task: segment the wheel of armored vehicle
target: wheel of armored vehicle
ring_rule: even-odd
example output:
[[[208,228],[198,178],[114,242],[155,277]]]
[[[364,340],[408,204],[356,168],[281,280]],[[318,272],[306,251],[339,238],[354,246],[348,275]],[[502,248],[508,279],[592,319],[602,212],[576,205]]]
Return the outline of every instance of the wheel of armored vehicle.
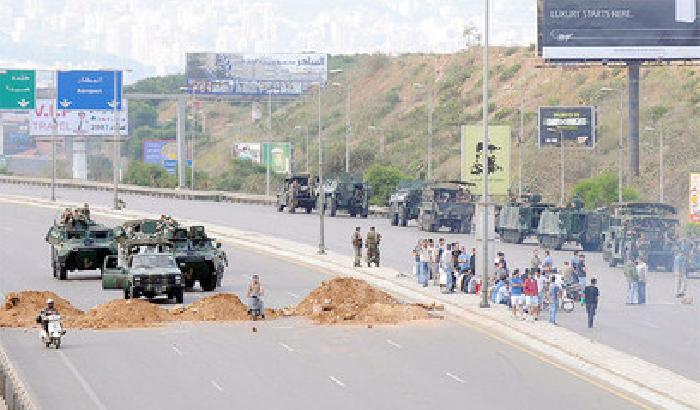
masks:
[[[392,213],[394,212],[390,213],[390,224],[393,226],[397,226],[399,223],[399,214],[397,213]]]
[[[408,222],[408,210],[405,206],[401,206],[399,209],[398,218],[398,222],[402,227],[406,227]]]
[[[200,279],[200,285],[203,291],[207,292],[214,291],[215,289],[215,285],[216,283],[213,277],[210,276],[205,278]]]

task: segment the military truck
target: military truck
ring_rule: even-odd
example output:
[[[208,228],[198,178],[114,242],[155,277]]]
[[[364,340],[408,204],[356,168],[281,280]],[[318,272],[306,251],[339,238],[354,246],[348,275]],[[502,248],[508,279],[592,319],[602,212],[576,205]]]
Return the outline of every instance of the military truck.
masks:
[[[421,202],[419,210],[418,223],[419,229],[425,231],[436,232],[442,227],[448,227],[451,232],[470,233],[472,226],[472,219],[475,211],[475,207],[470,191],[465,187],[472,184],[461,182],[446,181],[448,182],[432,182],[425,185],[422,191]]]
[[[293,174],[285,178],[283,185],[278,188],[276,206],[278,212],[282,212],[286,207],[289,213],[295,213],[297,208],[301,208],[305,209],[306,213],[310,213],[316,206],[318,194],[316,193],[314,181],[309,173]]]
[[[585,210],[581,199],[575,198],[567,208],[547,208],[542,211],[538,225],[537,232],[538,241],[541,247],[560,250],[565,243],[573,242],[579,245],[586,251],[600,251],[602,247],[603,230],[605,229],[608,218],[606,213],[600,210]]]
[[[161,296],[174,300],[178,303],[184,303],[184,287],[183,276],[178,267],[172,251],[172,244],[161,238],[139,238],[125,241],[125,250],[118,255],[110,255],[104,259],[102,282],[102,287],[106,290],[122,290],[126,299],[135,299],[142,296],[151,299]]]
[[[673,268],[674,248],[677,243],[676,230],[678,223],[676,210],[673,206],[661,203],[643,202],[629,202],[612,205],[609,227],[603,234],[603,259],[612,267],[624,263],[627,258],[645,257],[650,270],[656,270],[663,269],[670,272]]]
[[[501,242],[510,243],[521,243],[529,236],[537,235],[537,231],[541,216],[544,210],[553,208],[554,204],[543,203],[541,195],[529,193],[518,198],[514,198],[508,203],[502,206],[496,220],[496,232],[499,234]]]
[[[369,185],[358,178],[353,178],[346,176],[342,176],[324,181],[325,208],[329,210],[330,217],[335,217],[338,210],[346,210],[351,217],[360,216],[365,219],[369,213],[369,205],[370,189]]]
[[[208,237],[203,226],[190,226],[189,228],[179,227],[168,230],[166,238],[172,245],[173,254],[184,278],[185,288],[192,288],[197,280],[203,291],[213,291],[216,287],[221,285],[225,268],[228,264],[227,256],[221,248],[221,244]]]
[[[54,224],[47,233],[45,239],[51,246],[51,264],[54,277],[63,280],[67,279],[67,272],[79,270],[101,270],[105,257],[118,254],[118,250],[113,230],[103,225],[97,224],[89,219],[72,219],[68,223]]]
[[[417,180],[413,181],[401,181],[397,189],[390,197],[389,210],[388,215],[391,225],[396,226],[407,226],[408,222],[413,219],[418,219],[421,202],[423,186],[426,184],[422,181]]]

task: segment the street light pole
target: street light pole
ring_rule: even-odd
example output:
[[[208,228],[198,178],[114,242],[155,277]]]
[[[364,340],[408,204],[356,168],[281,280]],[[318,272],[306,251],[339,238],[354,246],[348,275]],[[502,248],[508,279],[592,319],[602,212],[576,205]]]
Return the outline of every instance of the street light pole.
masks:
[[[428,169],[427,173],[429,182],[432,178],[433,144],[433,121],[434,99],[434,94],[433,96],[434,88],[431,84],[430,91],[429,111],[428,126]]]
[[[56,174],[56,168],[57,164],[56,159],[56,150],[57,128],[57,119],[56,114],[58,107],[58,101],[57,94],[58,90],[57,77],[57,70],[54,73],[54,82],[56,94],[56,98],[54,98],[52,114],[53,118],[52,131],[52,171],[51,194],[51,201],[55,202],[56,198],[55,196]]]
[[[524,94],[521,89],[520,110],[520,131],[518,145],[518,197],[522,197],[522,179],[523,151],[524,129],[524,110],[523,112],[524,104]]]
[[[325,195],[324,191],[323,172],[322,140],[321,104],[321,85],[319,82],[318,87],[318,154],[319,194],[318,202],[319,216],[319,245],[318,254],[323,255],[325,254],[324,219]]]
[[[481,260],[482,264],[481,297],[480,308],[489,308],[488,293],[488,271],[489,267],[488,252],[489,223],[488,174],[488,146],[489,142],[488,131],[489,120],[488,95],[489,91],[488,86],[489,75],[488,70],[489,65],[488,60],[489,32],[489,16],[490,0],[484,0],[485,8],[485,27],[483,53],[483,94],[482,105],[483,122],[482,171],[482,182],[483,186],[482,195],[482,253]]]
[[[119,151],[119,127],[120,123],[118,105],[118,94],[117,77],[118,73],[115,69],[113,77],[114,106],[113,104],[114,126],[113,159],[113,199],[114,203],[113,205],[115,210],[119,210],[118,187],[118,173]]]
[[[192,132],[191,138],[192,142],[191,163],[191,188],[193,192],[195,189],[195,144],[196,122],[196,111],[195,102],[194,87],[191,87],[191,92],[192,100],[191,98],[192,108],[192,127],[191,134]]]
[[[345,170],[346,174],[349,173],[350,150],[349,149],[351,129],[351,90],[350,75],[349,71],[346,71],[346,85],[347,83],[346,92],[346,124],[345,147]]]
[[[564,205],[565,189],[565,175],[564,152],[564,145],[563,130],[560,130],[559,152],[560,156],[560,196],[559,205],[562,206]]]
[[[660,123],[656,126],[659,128],[659,202],[664,203],[664,154],[663,156],[664,142],[663,129]]]
[[[619,131],[620,133],[619,138],[618,161],[618,202],[622,204],[623,198],[623,143],[624,139],[623,130],[623,109],[624,97],[622,91],[619,91],[620,95],[619,107],[620,127]]]
[[[272,91],[268,89],[268,141],[271,142],[272,140],[272,109],[271,111],[272,103],[272,99],[271,97]],[[270,163],[271,159],[269,156],[265,159],[266,165],[266,196],[270,196]],[[263,150],[263,156],[265,157],[266,151],[267,150]],[[267,146],[270,147],[269,143]]]

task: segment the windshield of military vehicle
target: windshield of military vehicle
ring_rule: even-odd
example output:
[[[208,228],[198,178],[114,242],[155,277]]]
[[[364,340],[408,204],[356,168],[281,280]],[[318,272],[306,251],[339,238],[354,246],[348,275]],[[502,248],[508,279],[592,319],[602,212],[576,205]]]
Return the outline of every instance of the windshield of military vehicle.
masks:
[[[131,268],[165,268],[176,267],[175,261],[173,257],[169,255],[134,255],[132,259]]]
[[[211,249],[212,247],[211,240],[207,239],[202,239],[204,240],[197,240],[193,241],[193,248],[197,250]]]
[[[72,239],[84,239],[86,236],[86,232],[81,230],[70,230],[66,232],[67,239],[71,240]]]
[[[457,191],[453,190],[444,190],[440,189],[442,190],[435,190],[434,193],[434,198],[436,202],[448,202],[452,200],[456,200]]]
[[[187,240],[175,240],[177,241],[173,241],[174,246],[176,250],[188,250],[189,246],[189,241]]]
[[[89,236],[89,238],[94,239],[107,239],[111,238],[111,231],[107,230],[100,230],[98,231],[90,231]]]

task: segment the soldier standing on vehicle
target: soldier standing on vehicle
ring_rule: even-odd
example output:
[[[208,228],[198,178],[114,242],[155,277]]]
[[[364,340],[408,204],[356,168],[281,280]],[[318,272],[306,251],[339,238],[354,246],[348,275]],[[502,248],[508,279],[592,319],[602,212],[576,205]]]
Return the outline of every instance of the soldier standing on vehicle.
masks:
[[[367,235],[365,245],[367,249],[367,264],[369,268],[372,262],[376,263],[376,267],[379,267],[380,260],[379,245],[381,239],[381,235],[375,231],[375,227],[371,227]]]
[[[360,226],[356,227],[351,240],[354,250],[354,256],[355,254],[354,263],[354,267],[361,267],[361,256],[363,243],[362,236],[360,230]]]
[[[68,225],[72,220],[72,214],[70,208],[65,208],[61,216],[61,223],[64,225]]]
[[[86,220],[90,220],[90,210],[89,205],[88,203],[84,203],[84,205],[82,209],[82,213]]]

